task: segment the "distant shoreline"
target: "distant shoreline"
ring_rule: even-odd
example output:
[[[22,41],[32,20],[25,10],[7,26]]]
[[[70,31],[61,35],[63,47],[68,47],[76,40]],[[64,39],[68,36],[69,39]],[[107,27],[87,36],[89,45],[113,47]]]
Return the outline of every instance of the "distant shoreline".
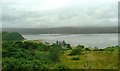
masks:
[[[22,34],[99,34],[114,33],[118,33],[118,27],[59,27],[55,28],[2,28],[2,31],[14,32],[18,32]]]

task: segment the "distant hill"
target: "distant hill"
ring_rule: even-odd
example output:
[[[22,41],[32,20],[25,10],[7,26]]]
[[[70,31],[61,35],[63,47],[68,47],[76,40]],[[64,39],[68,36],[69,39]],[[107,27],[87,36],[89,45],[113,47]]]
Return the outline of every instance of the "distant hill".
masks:
[[[20,34],[16,32],[2,32],[2,40],[23,40],[24,39],[21,34]]]
[[[105,33],[118,33],[118,27],[58,27],[56,28],[4,28],[1,30],[5,31],[14,32],[18,32],[22,34],[90,34]]]

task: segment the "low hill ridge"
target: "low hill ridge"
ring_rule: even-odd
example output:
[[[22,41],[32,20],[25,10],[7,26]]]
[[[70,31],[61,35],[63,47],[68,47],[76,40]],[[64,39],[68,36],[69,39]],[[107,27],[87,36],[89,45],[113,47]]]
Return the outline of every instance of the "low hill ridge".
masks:
[[[22,35],[16,32],[2,32],[2,40],[23,40],[24,38]]]

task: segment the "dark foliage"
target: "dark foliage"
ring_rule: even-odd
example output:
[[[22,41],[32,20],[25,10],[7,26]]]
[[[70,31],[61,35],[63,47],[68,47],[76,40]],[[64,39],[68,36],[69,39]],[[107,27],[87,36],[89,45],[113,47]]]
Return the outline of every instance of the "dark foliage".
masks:
[[[83,45],[79,45],[75,48],[80,49],[84,49],[84,46]]]
[[[75,55],[80,55],[83,50],[82,49],[77,47],[76,49],[72,49],[71,53],[69,54],[70,56]]]
[[[79,60],[79,57],[73,57],[72,60]]]
[[[52,48],[49,53],[49,59],[55,62],[59,62],[60,52],[61,54],[61,49],[59,48]]]
[[[85,48],[85,51],[91,51],[91,49],[87,48]]]

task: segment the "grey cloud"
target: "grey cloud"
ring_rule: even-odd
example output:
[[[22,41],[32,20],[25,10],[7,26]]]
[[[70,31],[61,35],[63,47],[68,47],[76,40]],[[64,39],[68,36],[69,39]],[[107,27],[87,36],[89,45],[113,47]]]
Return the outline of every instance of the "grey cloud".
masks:
[[[65,27],[63,26],[73,27],[71,26],[78,27],[93,26],[97,27],[95,26],[115,26],[119,25],[117,23],[117,12],[116,14],[117,8],[115,7],[106,5],[101,7],[100,5],[100,7],[92,8],[76,8],[72,7],[74,8],[69,8],[59,9],[48,11],[31,11],[16,9],[13,4],[12,7],[10,3],[7,3],[7,7],[6,5],[4,6],[2,20],[3,18],[3,27],[23,27],[27,28],[34,27],[32,28],[54,27]]]

